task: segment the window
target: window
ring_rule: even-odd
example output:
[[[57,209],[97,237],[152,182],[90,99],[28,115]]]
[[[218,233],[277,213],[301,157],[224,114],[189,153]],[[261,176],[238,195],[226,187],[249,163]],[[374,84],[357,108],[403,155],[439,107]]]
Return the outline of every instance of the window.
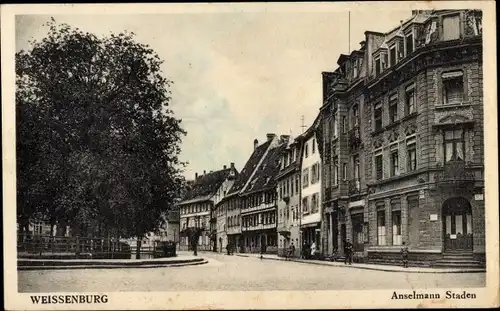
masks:
[[[398,109],[398,100],[397,95],[395,95],[391,97],[389,101],[389,114],[390,122],[393,123],[396,121],[397,121]]]
[[[298,195],[299,191],[299,189],[300,181],[299,176],[296,176],[295,190],[295,194]]]
[[[347,180],[347,164],[345,163],[343,163],[342,170],[342,175],[344,176],[342,176],[344,181]]]
[[[383,177],[383,158],[382,154],[378,154],[380,155],[375,156],[375,166],[376,178],[377,180],[381,180]]]
[[[413,86],[412,86],[408,88],[407,87],[405,94],[405,107],[406,115],[409,115],[415,112],[416,112],[415,101],[415,91]]]
[[[392,221],[393,245],[402,245],[402,240],[401,221],[401,211],[393,211],[392,214]]]
[[[307,142],[304,146],[305,158],[309,157],[308,156],[308,146]]]
[[[358,155],[357,155],[353,157],[354,176],[354,179],[359,180],[360,176],[360,160]]]
[[[382,107],[381,103],[377,104],[376,104],[374,108],[374,117],[375,131],[378,131],[382,129]]]
[[[314,184],[318,182],[320,178],[319,169],[319,163],[316,163],[312,166],[311,171],[311,184]]]
[[[292,196],[294,195],[294,178],[292,177],[290,177],[290,191],[289,195]]]
[[[343,134],[347,133],[347,118],[346,116],[342,116],[342,130]]]
[[[302,200],[302,209],[304,214],[305,214],[309,213],[308,198],[309,197],[304,197]]]
[[[456,129],[454,130],[448,130],[444,132],[444,148],[445,160],[446,162],[453,161],[464,161],[464,134],[462,129]]]
[[[316,193],[312,195],[311,202],[311,213],[315,213],[319,211],[319,204],[318,197],[318,193]]]
[[[353,77],[354,79],[357,78],[358,74],[358,61],[356,58],[353,63]]]
[[[316,145],[315,139],[313,137],[312,144],[312,154],[314,154],[315,153]]]
[[[335,156],[333,164],[334,162],[333,179],[333,184],[336,185],[338,184],[338,177],[339,173],[338,162],[338,158],[336,157]]]
[[[405,39],[406,51],[406,55],[408,55],[412,53],[413,51],[413,33],[409,32],[411,33],[406,34]]]
[[[377,244],[381,246],[386,245],[386,238],[385,219],[385,210],[381,210],[377,212]]]
[[[375,66],[375,75],[379,75],[381,72],[381,66],[380,57],[376,57],[374,60]]]
[[[307,169],[304,169],[302,175],[303,173],[302,178],[302,184],[303,188],[306,188],[309,184],[309,168],[305,168]]]
[[[335,113],[333,119],[333,136],[334,138],[338,136],[338,117],[337,113]]]
[[[463,73],[460,71],[453,72],[443,73],[442,77],[443,85],[443,105],[452,104],[458,104],[462,103],[464,95],[464,90]]]
[[[445,16],[443,19],[443,39],[446,41],[451,40],[455,40],[460,38],[460,24],[459,15],[456,15],[452,16]]]
[[[413,139],[407,140],[407,155],[408,167],[408,171],[412,171],[416,170],[417,165],[416,158],[416,142],[414,137]]]
[[[396,46],[394,44],[390,49],[389,53],[390,55],[389,59],[390,61],[389,67],[390,66],[394,66],[396,64],[397,60]]]
[[[358,106],[357,104],[353,106],[352,111],[352,116],[353,118],[352,123],[353,127],[357,127],[359,124],[359,117]]]
[[[392,151],[391,154],[391,176],[395,176],[399,175],[399,162],[398,151]]]

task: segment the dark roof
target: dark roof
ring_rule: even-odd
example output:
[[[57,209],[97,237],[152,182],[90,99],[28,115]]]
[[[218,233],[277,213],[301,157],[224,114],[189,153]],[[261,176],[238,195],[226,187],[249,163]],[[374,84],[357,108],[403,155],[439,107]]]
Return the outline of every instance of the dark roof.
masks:
[[[287,146],[287,143],[283,143],[269,150],[266,156],[263,160],[257,171],[252,178],[248,186],[242,194],[246,194],[261,191],[273,187],[276,183],[276,178],[280,170],[280,160],[283,153]]]
[[[237,177],[233,185],[229,191],[228,191],[227,195],[231,195],[237,193],[242,190],[245,185],[255,169],[268,148],[271,142],[272,141],[267,141],[262,144],[255,149],[238,176]]]
[[[189,201],[206,198],[208,199],[214,195],[229,175],[232,169],[231,167],[229,168],[209,173],[199,176],[190,186],[190,188],[184,196],[182,202]],[[238,176],[237,170],[234,170],[235,174]]]

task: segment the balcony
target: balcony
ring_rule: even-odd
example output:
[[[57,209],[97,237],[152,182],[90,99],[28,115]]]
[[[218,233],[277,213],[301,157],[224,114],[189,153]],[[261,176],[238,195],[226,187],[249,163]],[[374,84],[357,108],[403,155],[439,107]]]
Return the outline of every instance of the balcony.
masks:
[[[355,150],[361,147],[362,145],[362,143],[360,133],[360,129],[359,125],[357,125],[349,131],[348,135],[349,139],[349,144],[350,150]]]
[[[277,229],[278,233],[284,235],[288,235],[290,232],[290,223],[287,218],[283,220],[278,222],[277,225]]]
[[[361,194],[360,193],[361,186],[360,179],[356,178],[358,179],[353,179],[349,181],[348,186],[348,192],[349,196],[357,195]]]
[[[435,182],[438,186],[443,187],[451,186],[452,187],[461,187],[473,184],[475,181],[475,176],[473,172],[470,164],[460,160],[456,160],[454,161],[450,161],[446,163],[442,166],[438,166],[438,171],[435,175]]]

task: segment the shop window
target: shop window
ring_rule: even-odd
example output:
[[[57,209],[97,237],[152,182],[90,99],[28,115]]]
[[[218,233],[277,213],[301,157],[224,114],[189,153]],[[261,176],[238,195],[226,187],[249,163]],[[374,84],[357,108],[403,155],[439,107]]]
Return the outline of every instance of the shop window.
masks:
[[[380,103],[378,104],[376,104],[374,108],[374,130],[377,131],[381,130],[382,128],[382,104]]]
[[[375,168],[376,178],[377,180],[381,180],[383,177],[383,158],[382,154],[378,154],[380,155],[375,156]]]
[[[390,122],[393,123],[396,121],[397,121],[398,115],[398,100],[397,95],[395,95],[391,97],[389,101],[389,114]]]
[[[462,129],[456,129],[454,130],[448,130],[444,132],[444,148],[445,160],[446,162],[453,161],[464,161],[464,138]]]
[[[381,210],[377,212],[377,245],[381,246],[386,245],[386,236],[385,217],[385,210]]]
[[[402,245],[402,240],[401,221],[401,211],[393,211],[392,214],[392,225],[393,241],[393,245]]]
[[[462,71],[456,71],[454,72],[442,73],[443,105],[456,104],[462,104],[464,97],[464,86],[463,75]]]

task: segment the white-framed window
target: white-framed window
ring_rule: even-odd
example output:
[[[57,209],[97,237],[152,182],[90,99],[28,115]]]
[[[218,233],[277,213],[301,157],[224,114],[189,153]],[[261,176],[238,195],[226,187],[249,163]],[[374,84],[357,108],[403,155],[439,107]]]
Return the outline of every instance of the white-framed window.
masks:
[[[385,215],[385,210],[381,210],[377,211],[377,245],[382,246],[386,245],[386,234]]]
[[[464,161],[465,157],[464,149],[465,145],[464,137],[464,133],[463,129],[455,129],[453,130],[448,130],[444,131],[444,153],[446,162],[453,161]]]
[[[389,62],[390,60],[389,66],[395,66],[397,62],[397,51],[396,44],[395,44],[391,46],[389,50]]]
[[[390,123],[393,123],[397,121],[398,119],[398,98],[396,93],[389,98],[389,115]]]
[[[302,208],[303,214],[308,214],[309,212],[309,197],[307,196],[302,199]]]
[[[405,115],[409,115],[416,112],[416,101],[415,88],[413,83],[412,85],[408,86],[405,91]]]
[[[392,242],[393,240],[393,245],[402,245],[402,236],[401,215],[401,211],[399,210],[397,211],[392,211],[392,231],[393,237]]]
[[[399,154],[397,149],[393,149],[392,151],[391,149],[391,175],[392,177],[400,175],[399,174]]]
[[[303,168],[302,177],[302,184],[303,188],[304,188],[308,187],[309,183],[309,168],[305,168],[304,170]]]
[[[406,140],[407,152],[407,166],[408,172],[413,171],[415,171],[417,168],[416,146],[416,139],[417,138],[413,137]]]

